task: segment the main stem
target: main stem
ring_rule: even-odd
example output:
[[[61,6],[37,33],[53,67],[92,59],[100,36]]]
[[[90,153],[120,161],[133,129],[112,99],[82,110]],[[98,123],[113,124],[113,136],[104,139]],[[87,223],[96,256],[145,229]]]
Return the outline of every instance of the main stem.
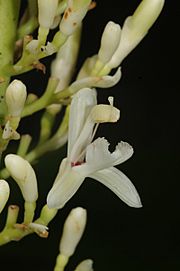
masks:
[[[4,97],[5,91],[9,83],[11,74],[6,73],[6,69],[13,65],[14,50],[16,37],[16,33],[19,12],[20,4],[20,0],[0,0],[0,54],[0,124],[2,124],[2,120],[4,115],[5,106],[4,101]]]

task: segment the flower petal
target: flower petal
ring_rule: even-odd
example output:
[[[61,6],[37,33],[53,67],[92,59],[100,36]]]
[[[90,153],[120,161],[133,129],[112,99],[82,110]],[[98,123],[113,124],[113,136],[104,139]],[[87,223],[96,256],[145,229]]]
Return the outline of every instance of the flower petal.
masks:
[[[87,176],[92,173],[96,171],[111,167],[112,166],[122,163],[131,157],[133,153],[133,149],[132,148],[128,143],[124,142],[120,142],[116,147],[115,151],[112,153],[108,150],[109,145],[108,141],[104,138],[99,138],[94,141],[94,142],[87,146],[86,153],[86,163],[83,164],[79,166],[75,167],[75,170],[79,172],[85,176]]]
[[[119,67],[116,72],[113,76],[108,75],[104,76],[91,76],[78,80],[71,84],[71,85],[69,88],[69,89],[72,94],[77,92],[80,89],[86,87],[92,87],[107,88],[111,87],[117,84],[119,81],[121,77],[121,70]]]
[[[113,165],[118,165],[124,162],[130,158],[133,154],[134,151],[133,150],[132,146],[126,142],[120,141],[122,142],[118,143],[115,150],[112,154],[114,156],[115,160]]]
[[[93,106],[97,104],[96,95],[96,91],[88,88],[84,88],[74,95],[71,104],[70,111],[69,124],[68,143],[68,156],[69,156],[76,141],[88,116]]]
[[[63,175],[62,174],[58,174],[55,180],[54,184],[52,188],[48,194],[47,199],[47,204],[49,208],[54,208],[58,209],[62,208],[65,204],[76,192],[83,182],[84,181],[84,177],[79,174],[72,169],[71,168],[67,168]]]
[[[132,207],[138,208],[142,207],[142,206],[140,198],[136,189],[132,183],[128,178],[126,175],[125,175],[119,170],[113,167],[106,169],[94,173],[89,176],[89,177],[93,178],[106,186],[113,192],[123,201],[128,205]]]

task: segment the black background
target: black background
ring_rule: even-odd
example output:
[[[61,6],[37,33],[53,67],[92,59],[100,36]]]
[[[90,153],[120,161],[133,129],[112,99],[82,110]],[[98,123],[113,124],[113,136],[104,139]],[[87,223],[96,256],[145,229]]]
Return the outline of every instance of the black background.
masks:
[[[115,105],[121,109],[121,118],[117,125],[104,125],[98,129],[97,136],[105,136],[114,146],[121,140],[129,142],[134,148],[135,152],[132,158],[118,167],[132,180],[139,192],[143,205],[143,209],[134,209],[127,206],[122,202],[109,190],[93,180],[87,179],[77,193],[59,213],[50,226],[50,234],[48,240],[42,240],[35,235],[29,236],[17,243],[12,242],[0,248],[0,270],[11,270],[15,268],[22,270],[53,270],[54,263],[58,252],[59,239],[65,218],[71,209],[80,205],[88,210],[88,221],[85,233],[79,245],[66,270],[72,270],[78,262],[86,258],[92,258],[94,262],[94,269],[106,271],[116,270],[131,271],[175,271],[180,269],[180,238],[179,169],[179,91],[177,82],[179,74],[178,47],[178,1],[167,1],[160,17],[142,42],[124,61],[122,65],[122,78],[118,85],[108,90],[102,89],[98,90],[99,102],[106,102],[109,95],[115,96]],[[110,20],[122,24],[125,18],[132,13],[140,1],[114,0],[116,1],[97,1],[97,7],[87,15],[84,24],[82,43],[80,53],[79,68],[85,58],[96,53],[99,47],[100,37],[106,23]],[[40,159],[40,164],[34,166],[38,174],[40,197],[38,201],[37,215],[45,201],[46,195],[50,188],[57,171],[58,165],[66,150],[65,149],[47,155]],[[47,81],[45,76],[35,71],[20,77],[27,85],[29,90],[35,90]],[[31,119],[27,118],[23,123],[26,131],[37,137],[38,120],[39,114]],[[9,203],[23,203],[19,199],[19,189],[14,186]],[[2,221],[5,215],[5,211],[2,216]]]

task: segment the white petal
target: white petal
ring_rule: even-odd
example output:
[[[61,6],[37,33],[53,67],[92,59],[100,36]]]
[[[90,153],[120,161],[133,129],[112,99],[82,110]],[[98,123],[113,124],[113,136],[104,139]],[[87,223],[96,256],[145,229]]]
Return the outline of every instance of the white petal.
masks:
[[[132,148],[128,143],[124,142],[120,142],[116,147],[115,151],[111,153],[108,149],[109,145],[108,141],[104,138],[99,138],[94,141],[94,142],[87,146],[86,153],[86,163],[83,164],[75,167],[75,170],[79,172],[85,176],[87,176],[92,173],[96,171],[111,167],[112,166],[122,163],[131,157],[133,153],[133,149]]]
[[[116,160],[113,165],[118,165],[124,162],[130,158],[133,154],[134,151],[133,150],[132,146],[126,142],[121,141],[121,142],[117,144],[116,148],[113,154],[112,154]]]
[[[49,208],[54,208],[58,209],[62,208],[65,204],[76,192],[84,181],[84,177],[79,174],[72,169],[70,168],[66,170],[63,175],[59,174],[57,175],[56,179],[52,188],[48,194],[47,199],[47,204]]]
[[[74,84],[73,82],[69,88],[72,94],[76,92],[80,89],[86,87],[94,87],[105,88],[109,88],[117,84],[119,81],[121,77],[121,70],[119,67],[116,72],[113,76],[107,75],[108,76],[104,76],[98,77],[100,76],[89,77],[91,76],[75,81]]]
[[[76,141],[80,134],[86,120],[93,106],[97,104],[96,95],[96,91],[92,89],[86,88],[84,88],[74,95],[71,103],[70,110],[69,124],[68,143],[68,156],[69,156]]]
[[[113,192],[123,201],[128,205],[132,207],[138,208],[142,207],[141,201],[137,191],[136,190],[136,189],[132,183],[128,178],[127,176],[117,169],[113,167],[110,167],[112,168],[102,170],[94,173],[90,175],[90,177],[95,179],[106,186]]]

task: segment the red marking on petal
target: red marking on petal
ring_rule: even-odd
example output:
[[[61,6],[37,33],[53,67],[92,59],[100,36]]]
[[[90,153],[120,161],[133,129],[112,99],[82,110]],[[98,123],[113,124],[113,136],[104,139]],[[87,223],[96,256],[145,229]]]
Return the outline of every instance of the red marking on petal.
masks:
[[[84,163],[82,162],[71,162],[71,165],[72,167],[81,165],[82,164]]]

